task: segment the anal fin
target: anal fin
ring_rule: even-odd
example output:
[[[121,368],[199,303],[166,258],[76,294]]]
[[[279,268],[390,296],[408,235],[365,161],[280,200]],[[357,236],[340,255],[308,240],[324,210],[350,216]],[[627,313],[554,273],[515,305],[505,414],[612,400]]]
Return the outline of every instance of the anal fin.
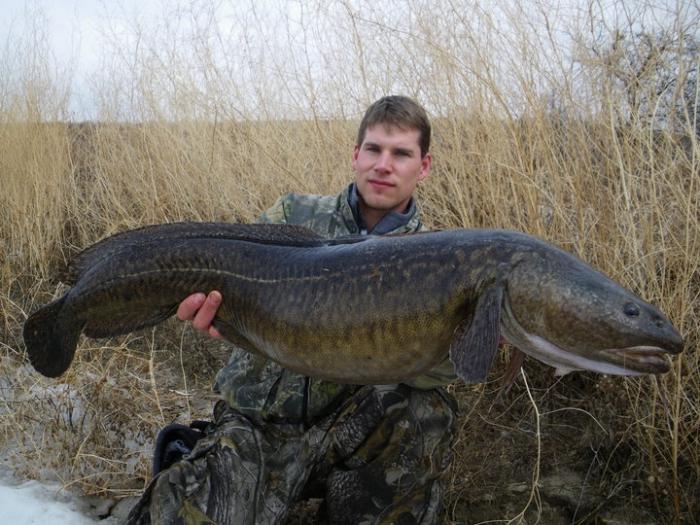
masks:
[[[103,317],[90,319],[86,322],[84,329],[85,335],[92,338],[102,338],[122,335],[140,329],[154,326],[166,320],[176,312],[178,305],[174,304],[163,307],[154,312],[145,313],[143,308],[134,308],[121,312],[117,312],[108,318]]]

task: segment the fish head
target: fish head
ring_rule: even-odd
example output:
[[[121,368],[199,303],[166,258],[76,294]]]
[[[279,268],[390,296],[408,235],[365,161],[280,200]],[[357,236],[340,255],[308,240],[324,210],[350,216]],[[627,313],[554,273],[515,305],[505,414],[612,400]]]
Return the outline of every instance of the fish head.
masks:
[[[508,280],[503,302],[501,326],[506,339],[526,353],[556,368],[559,375],[575,370],[590,370],[606,374],[625,375],[655,374],[667,372],[670,367],[669,356],[680,353],[684,347],[682,337],[662,312],[633,293],[569,254],[555,252],[537,256],[516,266]]]

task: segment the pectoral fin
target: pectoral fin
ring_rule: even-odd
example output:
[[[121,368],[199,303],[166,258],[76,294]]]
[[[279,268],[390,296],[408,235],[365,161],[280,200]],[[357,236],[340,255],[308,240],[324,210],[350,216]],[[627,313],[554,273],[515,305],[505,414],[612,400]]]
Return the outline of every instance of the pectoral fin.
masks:
[[[465,329],[457,333],[450,349],[450,358],[455,368],[457,376],[467,383],[478,383],[486,380],[499,346],[500,336],[500,315],[503,296],[503,286],[492,286],[479,298],[470,323]]]

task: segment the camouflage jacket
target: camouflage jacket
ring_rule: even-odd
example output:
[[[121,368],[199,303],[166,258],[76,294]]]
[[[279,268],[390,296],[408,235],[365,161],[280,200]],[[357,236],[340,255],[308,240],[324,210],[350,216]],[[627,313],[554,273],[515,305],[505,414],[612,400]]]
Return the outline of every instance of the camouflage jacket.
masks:
[[[263,357],[254,355],[237,348],[233,353],[227,366],[218,373],[214,389],[230,406],[253,418],[280,420],[302,420],[310,422],[329,413],[358,388],[354,385],[343,385],[306,377],[290,371]],[[356,193],[352,184],[338,195],[328,196],[289,194],[279,198],[275,204],[262,215],[261,222],[297,224],[307,227],[321,235],[332,238],[351,234],[364,233],[361,219],[357,211]],[[374,228],[373,233],[409,233],[424,230],[417,207],[412,201],[406,214],[389,214]],[[427,389],[445,385],[455,379],[454,369],[448,358],[442,363],[429,372],[408,382],[409,386],[422,389]]]

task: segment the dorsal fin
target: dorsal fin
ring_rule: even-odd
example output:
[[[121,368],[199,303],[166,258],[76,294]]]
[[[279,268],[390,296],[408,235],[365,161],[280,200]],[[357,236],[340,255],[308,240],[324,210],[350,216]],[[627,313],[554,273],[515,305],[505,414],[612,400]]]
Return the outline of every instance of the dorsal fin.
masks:
[[[153,225],[118,233],[91,245],[75,256],[62,276],[62,280],[72,286],[85,270],[126,248],[155,240],[204,238],[241,240],[266,244],[279,244],[291,246],[322,246],[328,242],[325,238],[302,226],[282,224],[248,224],[201,222],[180,222],[174,223]]]

